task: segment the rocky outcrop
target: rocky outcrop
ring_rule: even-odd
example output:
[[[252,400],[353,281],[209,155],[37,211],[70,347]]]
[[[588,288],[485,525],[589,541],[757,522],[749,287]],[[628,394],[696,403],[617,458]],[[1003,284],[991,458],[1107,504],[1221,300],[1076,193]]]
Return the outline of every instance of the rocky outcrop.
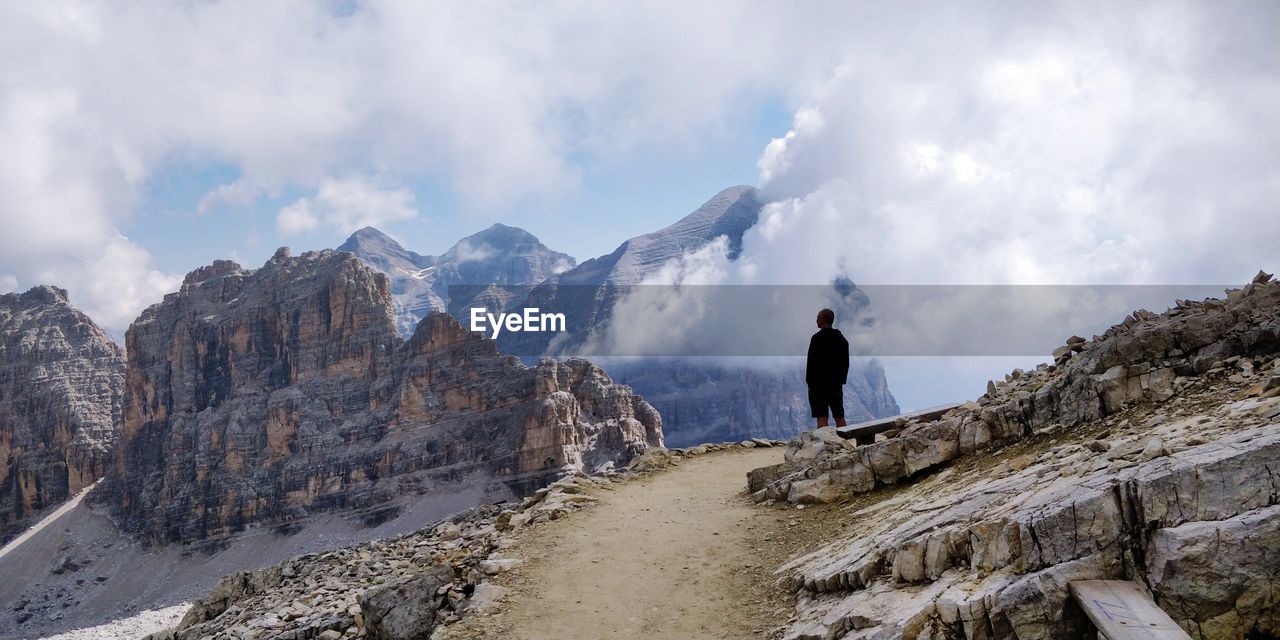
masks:
[[[849,529],[827,546],[780,569],[797,587],[799,616],[787,633],[788,638],[1077,638],[1090,629],[1080,610],[1068,604],[1071,580],[1124,579],[1136,581],[1195,638],[1272,637],[1280,630],[1280,569],[1273,552],[1280,547],[1280,477],[1270,471],[1280,455],[1280,286],[1261,273],[1254,283],[1219,300],[1181,303],[1162,315],[1139,312],[1094,340],[1071,339],[1053,366],[1011,375],[981,398],[932,423],[914,423],[872,445],[856,447],[830,430],[807,433],[790,444],[784,464],[754,471],[748,479],[758,498],[799,502],[850,501]]]
[[[0,544],[20,532],[40,510],[58,503],[101,478],[110,466],[111,452],[118,435],[125,362],[123,351],[93,321],[68,303],[66,290],[40,285],[24,293],[0,295]]]
[[[497,489],[526,494],[565,472],[625,463],[648,446],[662,445],[660,417],[649,405],[585,360],[544,361],[531,368],[498,353],[491,341],[464,330],[449,316],[435,313],[422,321],[408,342],[396,335],[388,279],[347,252],[321,251],[292,257],[283,249],[256,271],[223,260],[189,274],[178,292],[146,310],[127,334],[129,361],[124,398],[123,435],[110,485],[122,526],[153,542],[197,540],[233,533],[252,523],[283,523],[322,510],[360,508],[385,503],[401,493],[426,493],[443,484],[465,481],[491,484]]]
[[[150,640],[188,640],[219,636],[259,638],[325,638],[360,637],[388,640],[409,640],[429,637],[431,630],[469,605],[469,596],[486,575],[480,566],[496,548],[500,535],[493,523],[501,508],[487,505],[463,513],[437,525],[409,535],[331,551],[300,556],[266,568],[235,573],[222,579],[208,596],[195,603],[174,630],[153,634]]]
[[[990,383],[986,394],[932,422],[909,422],[892,438],[854,451],[836,447],[813,451],[797,460],[789,454],[785,463],[773,472],[777,480],[751,488],[763,498],[797,501],[821,501],[806,494],[815,489],[836,497],[868,491],[882,485],[897,482],[961,456],[1002,443],[1028,437],[1042,430],[1090,423],[1139,403],[1163,403],[1188,386],[1198,376],[1242,362],[1240,376],[1254,374],[1252,358],[1280,352],[1280,284],[1261,273],[1254,283],[1230,292],[1226,300],[1178,301],[1175,307],[1160,315],[1138,309],[1121,324],[1090,340],[1073,337],[1057,352],[1056,363],[1028,372],[1014,370],[1002,384]],[[796,451],[805,444],[797,440]]]

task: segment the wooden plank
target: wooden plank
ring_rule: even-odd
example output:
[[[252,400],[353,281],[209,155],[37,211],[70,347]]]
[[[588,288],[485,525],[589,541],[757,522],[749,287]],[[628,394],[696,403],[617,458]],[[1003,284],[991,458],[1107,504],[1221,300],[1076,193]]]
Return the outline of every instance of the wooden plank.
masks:
[[[846,439],[854,439],[859,445],[873,443],[875,435],[895,428],[896,423],[899,418],[911,419],[917,418],[922,421],[932,421],[938,419],[947,412],[962,405],[954,403],[889,417],[876,419],[836,428],[837,433]]]
[[[1109,640],[1190,640],[1190,636],[1163,611],[1138,584],[1130,581],[1090,580],[1070,582],[1070,589],[1077,602],[1102,635]]]

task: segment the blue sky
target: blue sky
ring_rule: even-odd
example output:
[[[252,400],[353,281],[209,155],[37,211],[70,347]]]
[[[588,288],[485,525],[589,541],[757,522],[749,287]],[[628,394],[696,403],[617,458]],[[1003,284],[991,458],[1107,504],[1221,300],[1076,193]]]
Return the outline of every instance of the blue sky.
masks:
[[[427,172],[409,183],[419,216],[385,223],[379,228],[400,240],[408,249],[427,254],[441,254],[459,239],[497,222],[527,228],[551,247],[583,260],[611,252],[622,240],[658,229],[689,213],[721,189],[735,184],[756,184],[756,160],[769,141],[786,133],[791,123],[791,113],[777,97],[757,96],[743,100],[726,122],[711,128],[687,144],[673,149],[638,149],[618,157],[575,156],[571,163],[582,182],[574,188],[545,201],[518,204],[498,211],[467,210],[452,194],[447,183]],[[186,158],[173,162],[147,180],[137,212],[121,229],[128,238],[148,248],[156,266],[167,272],[184,273],[213,260],[233,258],[251,267],[266,261],[279,245],[299,250],[337,247],[350,233],[340,228],[321,228],[298,234],[280,234],[274,222],[279,210],[309,193],[295,185],[245,204],[226,205],[200,213],[199,204],[208,193],[241,177],[236,166]],[[173,242],[178,238],[200,238],[199,244]]]

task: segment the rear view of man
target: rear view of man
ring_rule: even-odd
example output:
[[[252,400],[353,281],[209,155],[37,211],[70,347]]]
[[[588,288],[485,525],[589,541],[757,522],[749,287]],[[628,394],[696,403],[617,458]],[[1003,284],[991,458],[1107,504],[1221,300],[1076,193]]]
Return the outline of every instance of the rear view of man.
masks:
[[[848,342],[839,330],[833,329],[834,311],[825,308],[818,312],[816,320],[819,331],[812,336],[807,356],[806,377],[810,406],[819,428],[828,426],[828,410],[838,426],[846,426],[843,404],[842,386],[846,383],[849,366],[849,355]]]

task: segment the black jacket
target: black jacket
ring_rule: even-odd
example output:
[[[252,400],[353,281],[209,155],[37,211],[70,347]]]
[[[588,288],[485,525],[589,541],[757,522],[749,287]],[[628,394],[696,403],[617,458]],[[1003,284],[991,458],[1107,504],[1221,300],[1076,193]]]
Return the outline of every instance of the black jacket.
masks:
[[[849,366],[849,347],[848,342],[839,330],[832,328],[823,328],[812,336],[807,356],[806,382],[809,386],[822,387],[837,387],[846,383]]]

